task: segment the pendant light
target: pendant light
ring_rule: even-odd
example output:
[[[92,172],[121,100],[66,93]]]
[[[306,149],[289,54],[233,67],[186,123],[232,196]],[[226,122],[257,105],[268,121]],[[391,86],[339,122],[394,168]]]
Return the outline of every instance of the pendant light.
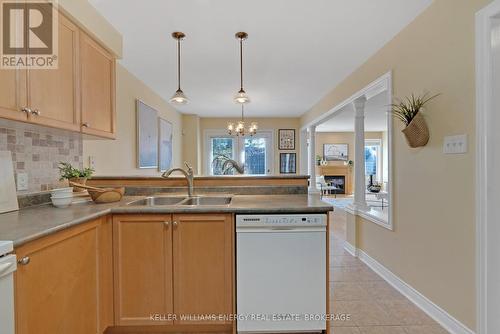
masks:
[[[234,97],[234,102],[242,104],[249,103],[250,99],[246,93],[243,87],[243,40],[247,39],[249,35],[245,32],[237,32],[235,35],[236,39],[238,39],[240,44],[240,89],[236,94]]]
[[[233,123],[232,122],[228,123],[228,131],[229,135],[244,136],[247,134],[251,136],[255,135],[257,131],[258,127],[257,123],[256,122],[252,122],[248,128],[245,128],[244,113],[244,104],[241,104],[241,120],[236,123],[237,124]]]
[[[175,104],[184,105],[182,104],[186,104],[190,101],[189,100],[184,93],[181,88],[181,40],[185,39],[185,34],[181,32],[174,32],[173,31],[172,36],[176,41],[177,39],[177,66],[178,84],[178,88],[170,100],[170,103]]]

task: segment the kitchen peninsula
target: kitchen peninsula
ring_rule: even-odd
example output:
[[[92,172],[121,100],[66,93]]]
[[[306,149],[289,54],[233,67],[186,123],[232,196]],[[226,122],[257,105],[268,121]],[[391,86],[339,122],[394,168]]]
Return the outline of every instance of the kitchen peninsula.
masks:
[[[306,193],[308,177],[195,177],[195,198],[186,197],[185,180],[177,178],[168,179],[129,177],[94,178],[89,184],[102,186],[125,185],[128,193],[119,203],[96,204],[88,200],[75,201],[69,208],[57,209],[48,204],[28,207],[16,212],[1,214],[0,235],[3,239],[12,240],[19,264],[15,277],[16,323],[18,334],[26,334],[34,331],[51,332],[60,327],[71,333],[125,333],[131,330],[147,332],[201,332],[210,331],[237,333],[238,321],[229,316],[237,313],[237,217],[268,219],[275,217],[291,221],[302,217],[296,222],[319,226],[314,217],[324,217],[326,231],[328,213],[333,207]],[[323,234],[321,253],[317,260],[323,276],[319,281],[324,282],[321,292],[327,291],[328,245],[328,232]],[[249,182],[270,184],[262,195],[244,194],[250,187],[246,186]],[[325,292],[318,307],[327,314],[328,296]],[[216,319],[199,318],[201,314],[226,315]],[[187,202],[194,198],[199,200],[195,203]]]

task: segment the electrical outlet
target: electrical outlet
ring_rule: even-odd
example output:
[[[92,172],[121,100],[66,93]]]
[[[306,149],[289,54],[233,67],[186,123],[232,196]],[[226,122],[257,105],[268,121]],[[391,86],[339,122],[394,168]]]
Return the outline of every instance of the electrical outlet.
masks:
[[[17,173],[17,190],[19,191],[28,190],[28,174],[26,173]]]
[[[89,168],[91,168],[95,170],[95,158],[93,156],[89,156],[88,158]]]
[[[455,136],[448,136],[444,137],[443,153],[447,154],[463,154],[467,153],[468,146],[467,143],[467,135],[457,135]]]

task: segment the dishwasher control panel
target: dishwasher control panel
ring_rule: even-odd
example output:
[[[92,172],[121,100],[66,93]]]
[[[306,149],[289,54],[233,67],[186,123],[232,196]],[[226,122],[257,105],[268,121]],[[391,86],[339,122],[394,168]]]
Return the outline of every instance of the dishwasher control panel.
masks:
[[[236,227],[251,226],[319,226],[326,226],[327,222],[327,218],[326,214],[287,214],[283,215],[275,214],[261,214],[257,215],[236,215]]]

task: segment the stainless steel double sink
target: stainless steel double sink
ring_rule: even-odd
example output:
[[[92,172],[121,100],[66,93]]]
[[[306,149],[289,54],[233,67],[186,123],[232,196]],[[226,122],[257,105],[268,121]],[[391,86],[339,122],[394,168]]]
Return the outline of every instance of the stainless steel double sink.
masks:
[[[128,203],[127,205],[132,206],[175,206],[179,205],[184,206],[218,206],[229,205],[232,199],[231,197],[223,196],[197,196],[191,197],[169,196],[151,196]]]

